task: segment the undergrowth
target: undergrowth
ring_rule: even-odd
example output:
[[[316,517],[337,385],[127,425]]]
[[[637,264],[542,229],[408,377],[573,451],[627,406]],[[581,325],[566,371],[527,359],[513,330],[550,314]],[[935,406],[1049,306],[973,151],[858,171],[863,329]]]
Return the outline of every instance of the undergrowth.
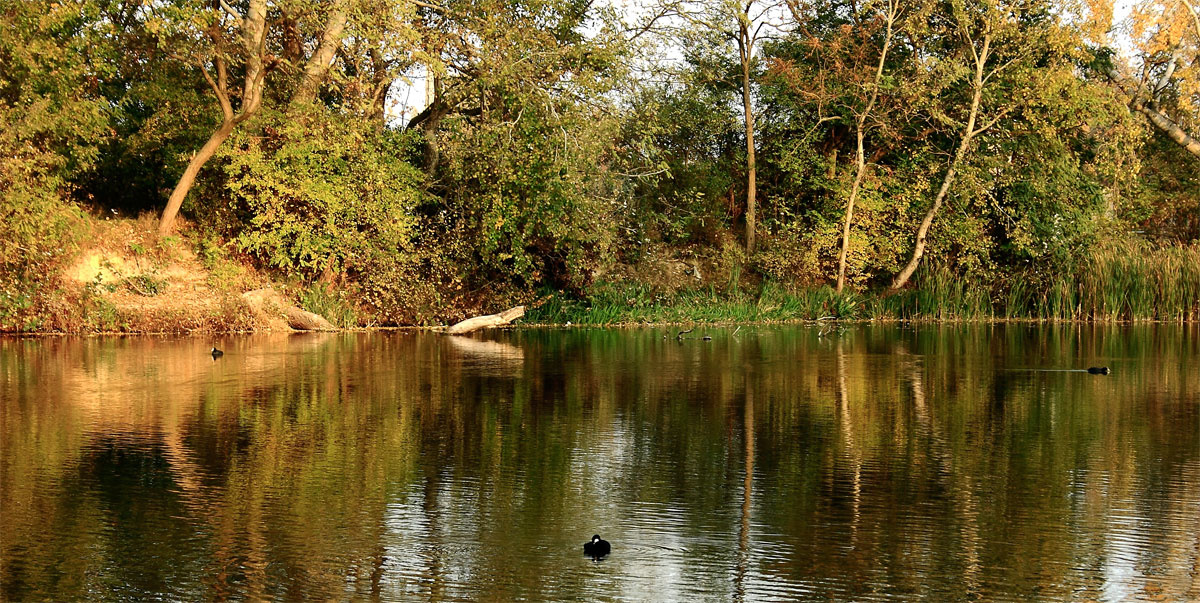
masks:
[[[988,283],[964,279],[943,266],[931,263],[919,272],[911,287],[898,291],[836,293],[829,286],[792,290],[770,280],[756,288],[707,286],[671,292],[656,292],[651,286],[635,283],[599,283],[584,298],[574,298],[551,292],[545,302],[527,314],[527,323],[613,325],[619,324],[807,321],[827,319],[953,321],[961,320],[1130,321],[1163,321],[1182,322],[1200,320],[1200,247],[1174,247],[1158,249],[1114,246],[1100,251],[1071,272],[1046,278],[1034,272],[1018,272]]]

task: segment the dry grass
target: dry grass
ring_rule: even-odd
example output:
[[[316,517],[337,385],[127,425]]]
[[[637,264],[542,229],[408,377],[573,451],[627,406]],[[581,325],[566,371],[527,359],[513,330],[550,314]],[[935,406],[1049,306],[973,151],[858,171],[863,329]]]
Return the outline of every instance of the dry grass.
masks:
[[[239,297],[242,291],[267,282],[266,278],[242,268],[242,278],[213,279],[213,270],[198,256],[187,224],[181,225],[179,234],[160,239],[155,232],[156,221],[152,215],[135,219],[92,219],[87,226],[89,231],[78,253],[61,269],[59,289],[44,304],[45,319],[41,330],[52,332],[107,332],[180,333],[253,330],[265,326]]]

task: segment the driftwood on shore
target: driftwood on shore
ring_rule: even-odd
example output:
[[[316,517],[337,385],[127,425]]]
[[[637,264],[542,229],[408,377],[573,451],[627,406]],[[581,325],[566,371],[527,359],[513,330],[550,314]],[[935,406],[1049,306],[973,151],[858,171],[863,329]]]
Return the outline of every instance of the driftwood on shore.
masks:
[[[336,327],[323,317],[317,314],[305,311],[295,306],[287,306],[284,310],[290,327],[297,330],[314,331],[319,331],[336,330]]]
[[[279,293],[270,287],[242,293],[242,297],[255,314],[259,315],[270,328],[286,330],[286,328],[308,331],[330,331],[337,330],[335,326],[323,317],[317,314],[305,311],[291,304]]]
[[[449,334],[466,334],[480,329],[510,324],[513,321],[524,316],[525,310],[525,306],[518,306],[496,314],[473,317],[462,321],[451,326],[445,332]]]

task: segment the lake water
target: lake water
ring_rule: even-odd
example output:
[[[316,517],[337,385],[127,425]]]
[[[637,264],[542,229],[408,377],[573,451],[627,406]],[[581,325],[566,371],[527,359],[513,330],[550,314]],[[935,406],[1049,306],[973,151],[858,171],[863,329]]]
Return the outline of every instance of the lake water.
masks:
[[[809,326],[698,328],[681,341],[664,329],[523,329],[460,338],[417,332],[179,338],[0,339],[0,592],[1,599],[181,599],[584,600],[1057,601],[1200,601],[1200,330],[1193,326],[850,326],[841,332]],[[597,562],[582,555],[582,544],[595,532],[612,542],[613,554]],[[1108,376],[1030,369],[1076,369],[1111,366]],[[227,352],[215,361],[207,353],[212,342]]]

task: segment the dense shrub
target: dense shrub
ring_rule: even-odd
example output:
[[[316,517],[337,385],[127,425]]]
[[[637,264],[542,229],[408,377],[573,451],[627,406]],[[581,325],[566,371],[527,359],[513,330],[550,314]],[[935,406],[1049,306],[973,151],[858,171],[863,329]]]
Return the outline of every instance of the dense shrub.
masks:
[[[74,246],[82,222],[80,210],[70,200],[72,175],[87,169],[96,160],[97,146],[107,136],[105,106],[94,85],[104,46],[91,47],[95,15],[60,5],[41,7],[32,3],[5,3],[0,18],[0,102],[0,204],[0,330],[31,330],[40,328],[39,306],[55,286],[53,266]]]
[[[583,108],[562,106],[553,111],[512,111],[513,122],[500,118],[483,121],[450,120],[445,135],[445,166],[439,173],[450,230],[470,251],[469,260],[481,282],[506,282],[528,291],[542,282],[578,291],[591,282],[592,272],[609,258],[615,238],[615,226],[620,209],[619,184],[609,166],[612,121]]]
[[[270,266],[307,279],[358,273],[382,256],[402,259],[414,257],[415,208],[421,198],[422,173],[405,161],[412,143],[408,135],[348,117],[316,110],[302,114],[267,114],[257,126],[235,135],[219,153],[225,176],[224,184],[226,197],[246,218],[234,241],[239,247]]]

